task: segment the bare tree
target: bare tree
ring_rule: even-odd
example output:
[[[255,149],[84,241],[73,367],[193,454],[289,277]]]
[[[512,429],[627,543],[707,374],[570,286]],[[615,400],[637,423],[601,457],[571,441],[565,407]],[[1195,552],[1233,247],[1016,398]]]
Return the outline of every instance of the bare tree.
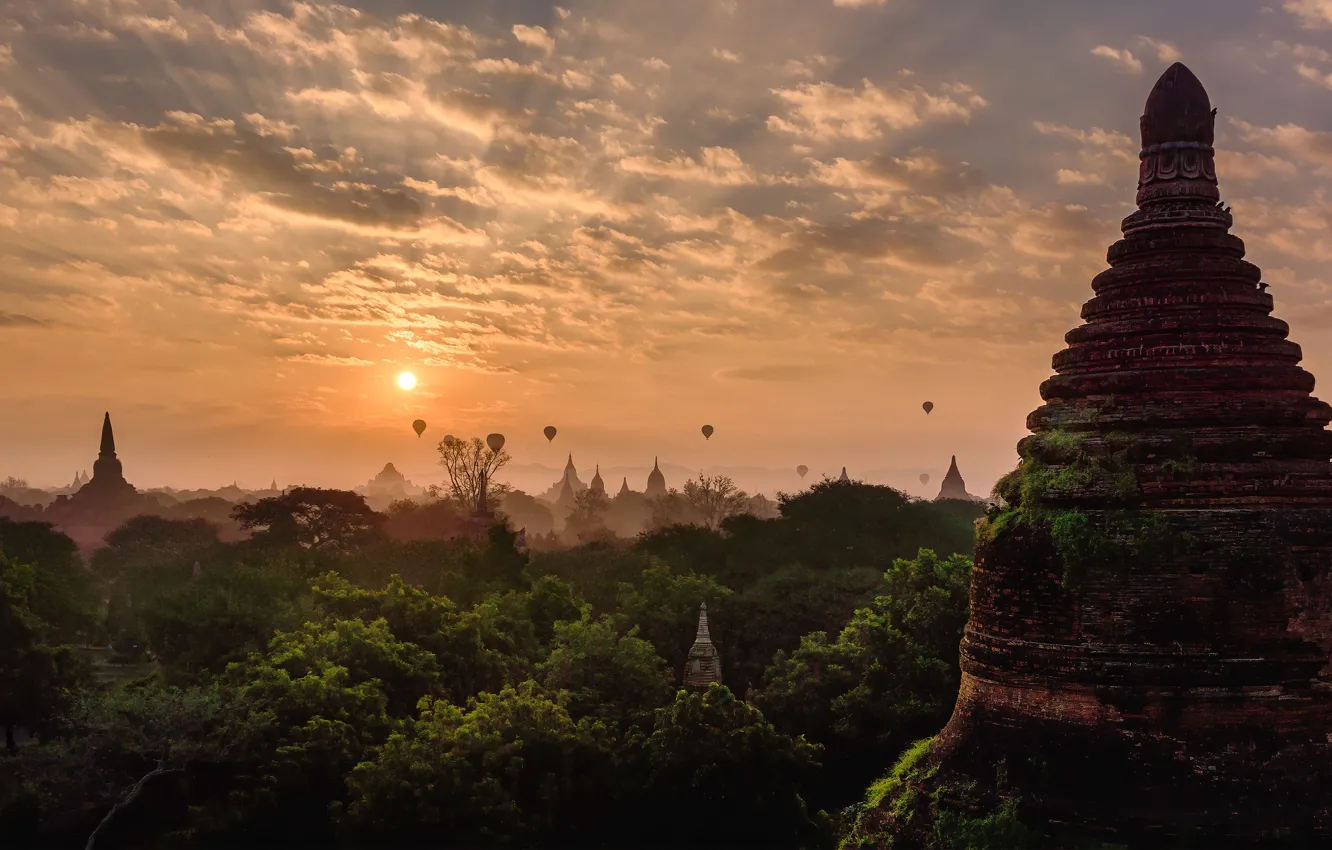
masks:
[[[685,482],[683,493],[683,499],[693,520],[710,529],[717,529],[727,517],[745,512],[749,498],[747,494],[736,486],[732,479],[724,475],[708,476],[700,472],[699,478]]]
[[[480,438],[473,438],[469,441],[455,438],[444,439],[437,446],[446,478],[443,486],[431,494],[452,501],[461,512],[469,512],[475,509],[483,475],[486,482],[487,501],[493,506],[498,504],[498,498],[511,489],[509,485],[495,482],[495,474],[512,459],[505,451],[495,452]]]

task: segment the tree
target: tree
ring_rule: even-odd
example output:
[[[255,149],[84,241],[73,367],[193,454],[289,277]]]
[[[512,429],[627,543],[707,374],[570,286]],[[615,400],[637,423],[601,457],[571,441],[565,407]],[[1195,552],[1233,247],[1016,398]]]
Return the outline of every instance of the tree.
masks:
[[[657,651],[667,662],[672,673],[681,670],[696,634],[700,604],[707,603],[714,640],[724,651],[729,630],[727,614],[733,592],[711,578],[686,571],[676,573],[671,567],[658,564],[643,572],[635,583],[622,585],[617,616],[630,625],[638,627],[642,636],[653,644]]]
[[[451,500],[464,515],[476,509],[482,476],[484,473],[487,499],[490,504],[498,505],[500,498],[511,488],[494,480],[495,474],[512,459],[506,451],[494,452],[482,439],[473,437],[470,441],[454,438],[441,440],[437,447],[446,478],[442,490],[442,497]]]
[[[576,621],[557,622],[549,656],[538,666],[538,678],[550,691],[568,691],[568,710],[573,718],[592,717],[607,721],[615,729],[636,723],[650,729],[654,710],[666,704],[674,692],[673,677],[651,643],[638,637],[636,627],[623,634],[610,616],[594,620],[585,616]]]
[[[657,712],[655,727],[645,746],[651,771],[647,791],[656,798],[654,808],[657,818],[650,833],[659,844],[675,847],[807,847],[818,842],[821,824],[811,817],[799,792],[800,786],[817,772],[820,748],[802,738],[782,734],[766,721],[759,710],[735,698],[727,688],[714,684],[704,693],[678,692],[674,704]]]
[[[47,640],[54,644],[86,642],[101,631],[98,619],[101,600],[101,589],[93,574],[86,568],[73,540],[46,522],[16,522],[0,517],[0,551],[32,568],[32,585],[25,593],[26,603],[36,617],[43,622]]]
[[[566,531],[578,540],[586,542],[606,536],[605,518],[610,502],[605,494],[588,488],[575,495],[575,506],[566,519]]]
[[[648,500],[648,517],[647,528],[649,532],[670,528],[674,526],[686,524],[691,521],[691,515],[689,507],[681,493],[672,487],[664,494],[652,497]]]
[[[718,529],[726,518],[744,512],[750,497],[735,485],[732,479],[723,475],[708,476],[700,472],[698,478],[685,483],[683,493],[684,500],[692,519],[710,529]]]
[[[545,534],[552,531],[554,527],[554,516],[548,504],[520,490],[509,490],[501,496],[501,510],[509,519],[514,528],[525,528],[529,538]]]
[[[135,627],[140,631],[145,645],[155,653],[170,681],[189,682],[222,673],[230,662],[245,659],[249,653],[263,648],[275,631],[299,627],[310,608],[309,593],[304,568],[283,552],[260,552],[245,562],[225,562],[214,564],[197,578],[135,604],[131,611]]]
[[[884,592],[867,605],[857,609],[834,643],[821,630],[804,636],[794,653],[777,652],[766,674],[766,684],[754,699],[779,729],[791,733],[801,731],[827,747],[828,776],[823,786],[827,799],[838,799],[864,786],[912,740],[936,732],[949,719],[960,682],[958,647],[967,618],[971,561],[958,554],[943,560],[930,550],[921,550],[913,560],[897,559],[884,577]]]
[[[5,728],[5,748],[12,753],[17,748],[15,732],[21,726],[39,732],[47,730],[58,715],[69,703],[78,686],[85,684],[90,675],[89,665],[71,647],[61,646],[51,639],[59,636],[61,630],[39,615],[33,600],[40,600],[38,570],[5,555],[0,549],[0,726]],[[67,601],[67,596],[49,600],[45,612],[54,622],[70,619],[68,614],[48,604],[51,602]]]
[[[365,543],[380,537],[384,516],[373,511],[360,494],[343,490],[299,487],[278,496],[236,506],[231,515],[247,530],[259,529],[256,538],[283,545],[297,545],[308,548],[344,548]]]
[[[384,621],[334,620],[275,635],[267,652],[253,653],[246,661],[230,665],[219,686],[236,724],[254,732],[240,744],[250,767],[244,782],[213,815],[219,839],[210,846],[333,846],[334,836],[330,812],[347,801],[346,775],[402,721],[410,717],[422,695],[438,693],[439,680],[436,659],[420,647],[396,639]]]
[[[636,784],[617,774],[613,742],[604,726],[588,719],[575,721],[562,704],[531,681],[493,694],[482,694],[462,707],[440,700],[424,700],[419,719],[406,731],[393,734],[372,759],[357,766],[350,778],[351,799],[344,825],[354,847],[602,846],[596,838],[616,829],[617,796]],[[620,842],[632,836],[619,834]]]

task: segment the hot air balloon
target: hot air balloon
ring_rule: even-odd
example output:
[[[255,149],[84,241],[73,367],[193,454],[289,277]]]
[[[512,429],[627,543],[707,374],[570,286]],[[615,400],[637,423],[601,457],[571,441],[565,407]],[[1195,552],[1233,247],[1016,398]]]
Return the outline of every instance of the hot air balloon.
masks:
[[[443,439],[443,444],[447,446],[451,446],[458,441],[454,435],[448,434]]]
[[[557,433],[557,429],[553,426],[546,426],[543,431],[544,434],[548,441],[553,441]]]
[[[925,401],[922,406],[923,409],[927,415],[933,410],[934,404],[929,401]]]
[[[423,420],[418,419],[412,423],[412,427],[419,439],[427,427],[427,423]]]
[[[927,485],[930,479],[930,477],[927,473],[923,473],[918,477],[922,485]]]
[[[714,432],[714,428],[710,425],[704,425],[701,430],[706,439],[710,439],[710,437]]]
[[[501,451],[505,443],[505,438],[502,434],[492,433],[487,436],[486,441],[491,451],[497,454]]]
[[[809,471],[807,466],[802,464],[797,467],[796,470],[799,476],[803,479]]]

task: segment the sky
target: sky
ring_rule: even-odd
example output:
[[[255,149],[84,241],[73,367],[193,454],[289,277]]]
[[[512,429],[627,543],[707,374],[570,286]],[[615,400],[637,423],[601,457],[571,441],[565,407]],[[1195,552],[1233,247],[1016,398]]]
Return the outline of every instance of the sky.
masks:
[[[431,445],[441,437],[504,433],[516,465],[648,468],[654,455],[682,469],[792,470],[799,463],[933,495],[953,454],[975,494],[1009,469],[1044,380],[1133,201],[1141,107],[1158,74],[1180,58],[1200,76],[1216,107],[1221,192],[1314,376],[1332,374],[1332,197],[1332,0],[1206,0],[673,0],[669,3],[418,0],[4,0],[0,23],[0,473],[54,486],[93,466],[103,410],[111,412],[127,477],[138,486],[360,485],[390,460],[418,484],[438,479]],[[403,370],[418,376],[411,393],[394,383]]]

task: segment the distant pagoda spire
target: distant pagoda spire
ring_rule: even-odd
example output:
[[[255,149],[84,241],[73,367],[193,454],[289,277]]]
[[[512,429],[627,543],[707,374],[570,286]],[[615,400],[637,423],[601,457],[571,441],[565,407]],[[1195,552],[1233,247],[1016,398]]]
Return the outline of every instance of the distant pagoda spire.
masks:
[[[99,456],[104,457],[110,457],[114,458],[116,454],[113,430],[108,411],[104,413],[104,420],[102,428]]]
[[[848,476],[847,471],[845,466],[843,466],[841,472],[839,479],[838,478],[839,482],[845,482],[849,483],[850,480]]]
[[[950,466],[943,480],[937,500],[974,500],[973,496],[966,490],[965,484],[957,465],[956,456],[952,455]]]
[[[617,495],[623,496],[631,492],[627,483],[627,477],[622,478],[622,485]]]
[[[711,640],[707,612],[706,603],[701,603],[696,639],[690,650],[683,679],[685,687],[692,689],[706,690],[712,683],[722,684],[722,673],[719,653]]]
[[[92,479],[86,483],[98,490],[123,489],[127,484],[124,478],[122,464],[116,454],[114,434],[109,412],[105,412],[101,435],[98,459],[94,462]]]
[[[574,463],[572,459],[572,454],[569,453],[564,473],[566,477],[576,476],[576,471]]]
[[[606,493],[604,482],[599,473],[599,465],[598,463],[594,476],[589,485],[590,489],[604,496]]]
[[[646,495],[650,497],[665,495],[667,491],[664,475],[660,470],[657,458],[654,457],[654,466],[647,480]]]

